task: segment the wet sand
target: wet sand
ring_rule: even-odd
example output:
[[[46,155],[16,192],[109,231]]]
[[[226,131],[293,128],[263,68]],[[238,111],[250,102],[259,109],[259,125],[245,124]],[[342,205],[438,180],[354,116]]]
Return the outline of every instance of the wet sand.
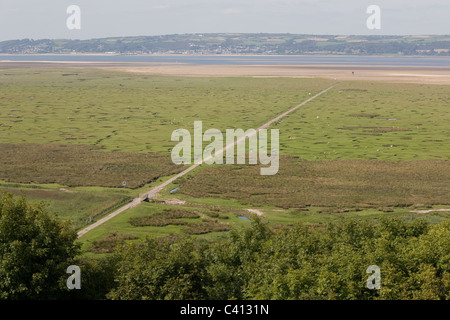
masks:
[[[185,76],[203,77],[233,77],[238,76],[261,77],[271,77],[326,78],[338,80],[353,80],[376,81],[399,83],[413,83],[450,85],[450,67],[425,67],[361,66],[299,65],[196,65],[149,63],[128,63],[94,62],[14,62],[0,61],[0,69],[23,68],[96,68],[142,74]]]
[[[235,76],[272,77],[326,78],[340,80],[357,80],[408,83],[439,84],[450,84],[450,68],[432,67],[389,67],[381,66],[377,67],[349,66],[294,66],[290,65],[274,66],[261,65],[225,66],[202,66],[180,65],[166,65],[164,66],[120,67],[112,67],[112,69],[136,73],[187,76],[224,76],[228,77]]]

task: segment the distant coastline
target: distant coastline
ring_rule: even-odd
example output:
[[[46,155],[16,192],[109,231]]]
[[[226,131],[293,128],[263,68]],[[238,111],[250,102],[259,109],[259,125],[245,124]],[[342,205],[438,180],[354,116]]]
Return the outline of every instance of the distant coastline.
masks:
[[[356,35],[350,36],[293,34],[252,34],[240,33],[236,34],[222,33],[212,34],[178,34],[155,36],[137,36],[100,38],[84,40],[62,39],[43,39],[37,40],[27,39],[0,41],[0,54],[49,54],[116,55],[203,55],[244,56],[253,55],[258,56],[297,55],[376,56],[450,56],[450,35],[442,35],[410,36]]]
[[[170,57],[181,57],[185,56],[190,57],[349,57],[347,58],[356,57],[369,57],[404,58],[415,58],[438,59],[450,59],[450,56],[441,56],[419,55],[409,55],[389,54],[377,55],[355,54],[351,55],[341,54],[300,54],[296,55],[276,54],[186,54],[164,53],[133,54],[131,53],[89,53],[78,52],[74,53],[0,53],[0,56],[104,56],[108,57],[113,56],[126,56],[149,57],[167,56]]]

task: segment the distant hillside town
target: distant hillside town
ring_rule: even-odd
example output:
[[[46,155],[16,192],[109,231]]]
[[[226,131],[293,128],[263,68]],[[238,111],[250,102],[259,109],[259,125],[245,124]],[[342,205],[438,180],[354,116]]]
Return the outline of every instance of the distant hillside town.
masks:
[[[0,54],[59,54],[82,53],[115,54],[130,54],[134,55],[149,54],[173,54],[206,55],[218,54],[235,55],[373,55],[411,55],[450,56],[450,36],[341,36],[319,35],[275,34],[195,34],[125,37],[120,37],[84,40],[74,40],[64,39],[54,40],[46,39],[36,40],[30,39],[12,40],[0,42]]]

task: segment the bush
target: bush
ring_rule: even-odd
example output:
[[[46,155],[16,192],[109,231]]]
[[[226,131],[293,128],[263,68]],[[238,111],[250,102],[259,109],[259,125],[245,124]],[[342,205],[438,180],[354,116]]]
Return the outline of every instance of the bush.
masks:
[[[99,240],[93,242],[91,247],[90,247],[89,251],[96,253],[108,253],[112,252],[115,247],[119,244],[123,243],[126,240],[130,240],[137,239],[137,237],[131,234],[118,234],[114,232],[109,234],[105,237]]]
[[[130,219],[130,223],[134,226],[156,226],[179,225],[184,225],[188,223],[180,219],[184,218],[189,219],[195,219],[201,217],[196,213],[191,211],[179,209],[167,209],[160,213],[154,214],[150,216],[142,217],[134,217]]]

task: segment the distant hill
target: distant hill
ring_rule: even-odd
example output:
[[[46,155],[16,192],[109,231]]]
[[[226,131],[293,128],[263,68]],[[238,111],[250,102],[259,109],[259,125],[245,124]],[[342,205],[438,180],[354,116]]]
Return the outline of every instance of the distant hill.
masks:
[[[84,40],[69,40],[65,39],[55,40],[46,39],[38,40],[27,39],[6,41],[0,42],[0,54],[36,54],[99,53],[134,54],[234,54],[277,55],[323,54],[342,55],[410,55],[450,56],[450,36],[346,36],[279,34],[264,34],[195,34],[107,38]]]

